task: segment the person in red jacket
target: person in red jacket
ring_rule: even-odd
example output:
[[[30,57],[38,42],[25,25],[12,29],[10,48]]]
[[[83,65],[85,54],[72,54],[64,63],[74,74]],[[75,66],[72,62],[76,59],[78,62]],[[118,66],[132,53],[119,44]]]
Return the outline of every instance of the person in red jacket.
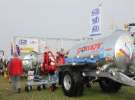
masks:
[[[48,69],[49,61],[49,56],[48,52],[44,52],[44,57],[43,66],[42,65],[43,69],[42,67],[43,70],[44,75],[46,73],[48,73]]]
[[[56,59],[57,63],[57,66],[61,65],[65,63],[65,57],[64,53],[58,52],[57,53]]]
[[[20,93],[21,89],[20,82],[20,77],[22,76],[23,72],[23,66],[22,61],[15,52],[13,55],[13,58],[10,59],[8,68],[9,72],[9,75],[10,77],[13,90],[14,90],[19,93]]]

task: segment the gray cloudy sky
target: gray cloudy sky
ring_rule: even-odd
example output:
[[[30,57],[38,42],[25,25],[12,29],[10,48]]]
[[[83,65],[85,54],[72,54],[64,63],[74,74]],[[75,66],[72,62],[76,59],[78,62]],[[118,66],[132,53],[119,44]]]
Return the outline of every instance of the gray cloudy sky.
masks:
[[[21,35],[26,34],[24,35],[44,36],[54,37],[56,36],[61,37],[59,36],[66,37],[75,37],[73,38],[79,37],[82,35],[86,35],[88,28],[88,20],[89,13],[85,13],[89,11],[89,6],[92,5],[87,3],[89,2],[82,0],[0,0],[0,49],[6,49],[10,48],[10,42],[11,38],[15,35]]]
[[[97,6],[100,0],[0,0],[0,49],[4,49],[7,52],[11,51],[10,50],[10,42],[12,37],[16,35],[27,35],[31,36],[31,35],[35,36],[60,37],[66,37],[77,38],[83,36],[87,36],[90,25],[90,10]],[[117,1],[117,5],[121,5],[123,2],[126,7],[125,3],[127,6],[128,8],[131,4],[135,4],[134,0],[123,0],[109,0],[112,1]],[[117,10],[114,5],[110,7],[112,8],[111,9]],[[126,4],[130,1],[132,1],[132,3]],[[135,16],[132,16],[132,18],[135,18]],[[133,8],[131,11],[134,10]],[[104,1],[106,0],[101,0]]]

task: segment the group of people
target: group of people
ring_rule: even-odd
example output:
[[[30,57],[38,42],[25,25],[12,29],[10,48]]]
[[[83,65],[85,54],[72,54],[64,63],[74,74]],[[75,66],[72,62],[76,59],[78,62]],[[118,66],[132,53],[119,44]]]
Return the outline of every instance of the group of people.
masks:
[[[64,58],[64,54],[60,52],[57,52],[57,54],[55,57],[51,51],[46,51],[45,53],[44,51],[44,56],[43,63],[41,69],[42,67],[42,73],[46,74],[47,73],[48,74],[50,78],[49,79],[51,80],[48,80],[52,82],[52,86],[51,84],[50,88],[53,92],[57,87],[56,86],[56,82],[58,78],[57,74],[57,70],[60,65],[65,63]]]
[[[6,66],[5,64],[9,77],[11,82],[12,90],[17,93],[20,93],[21,91],[21,86],[20,79],[21,77],[24,73],[24,68],[22,60],[18,54],[17,53],[13,53],[12,57],[11,58],[6,64]],[[41,66],[43,70],[43,72],[48,73],[51,75],[53,75],[57,68],[57,66],[62,65],[60,64],[64,64],[64,55],[59,52],[57,52],[57,55],[54,60],[53,54],[49,51],[47,52],[45,52],[44,55],[44,59],[43,66]],[[1,70],[1,66],[0,68]],[[54,85],[53,83],[52,85]]]

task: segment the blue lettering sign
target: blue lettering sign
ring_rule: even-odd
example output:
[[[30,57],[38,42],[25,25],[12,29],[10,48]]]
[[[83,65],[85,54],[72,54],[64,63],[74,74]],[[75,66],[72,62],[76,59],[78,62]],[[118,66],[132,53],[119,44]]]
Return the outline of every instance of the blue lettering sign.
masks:
[[[99,7],[97,8],[92,10],[91,15],[91,28],[90,33],[91,35],[100,34],[100,8]]]
[[[26,45],[27,44],[27,40],[19,40],[19,45]]]
[[[99,17],[97,16],[98,17],[94,17],[92,20],[92,24],[100,23],[99,22]]]
[[[98,25],[94,25],[92,28],[92,33],[99,32],[99,26]]]
[[[95,8],[97,9],[92,10],[92,16],[95,16],[99,14],[100,12],[99,13],[99,8]]]

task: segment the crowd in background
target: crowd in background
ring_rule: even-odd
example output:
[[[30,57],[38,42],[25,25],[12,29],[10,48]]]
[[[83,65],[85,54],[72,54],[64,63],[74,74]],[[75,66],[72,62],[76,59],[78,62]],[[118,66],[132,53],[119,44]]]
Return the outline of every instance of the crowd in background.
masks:
[[[0,58],[0,76],[7,77],[8,75],[8,68],[9,60],[7,59]],[[67,53],[63,53],[65,52],[62,50],[61,51],[57,51],[56,54],[56,60],[57,58],[56,62],[58,66],[61,62],[62,62],[61,57],[65,57],[66,58],[67,57]]]
[[[0,61],[0,76],[1,76],[9,80],[10,83],[11,81],[11,85],[13,89],[14,90],[16,90],[19,94],[20,92],[21,87],[20,84],[20,79],[21,77],[27,75],[28,77],[28,71],[35,69],[34,72],[34,73],[36,72],[37,73],[33,75],[40,75],[41,73],[45,73],[46,75],[46,71],[47,72],[51,80],[49,81],[53,81],[57,79],[58,77],[58,75],[56,79],[56,73],[55,73],[57,70],[58,66],[60,66],[60,65],[65,63],[64,58],[66,58],[67,53],[66,55],[62,49],[61,51],[57,51],[56,54],[57,55],[52,55],[54,54],[50,51],[45,51],[43,56],[44,60],[44,61],[39,63],[37,57],[36,62],[33,58],[31,65],[32,66],[29,66],[30,69],[26,71],[25,66],[23,63],[23,59],[16,53],[11,56],[10,60],[5,59],[1,58]],[[52,86],[55,87],[56,87],[56,83],[53,83]],[[48,55],[48,57],[46,57],[46,52]],[[18,73],[19,70],[19,75]]]
[[[6,59],[2,59],[1,57],[0,62],[0,76],[7,77],[8,73],[8,62],[10,62]]]

